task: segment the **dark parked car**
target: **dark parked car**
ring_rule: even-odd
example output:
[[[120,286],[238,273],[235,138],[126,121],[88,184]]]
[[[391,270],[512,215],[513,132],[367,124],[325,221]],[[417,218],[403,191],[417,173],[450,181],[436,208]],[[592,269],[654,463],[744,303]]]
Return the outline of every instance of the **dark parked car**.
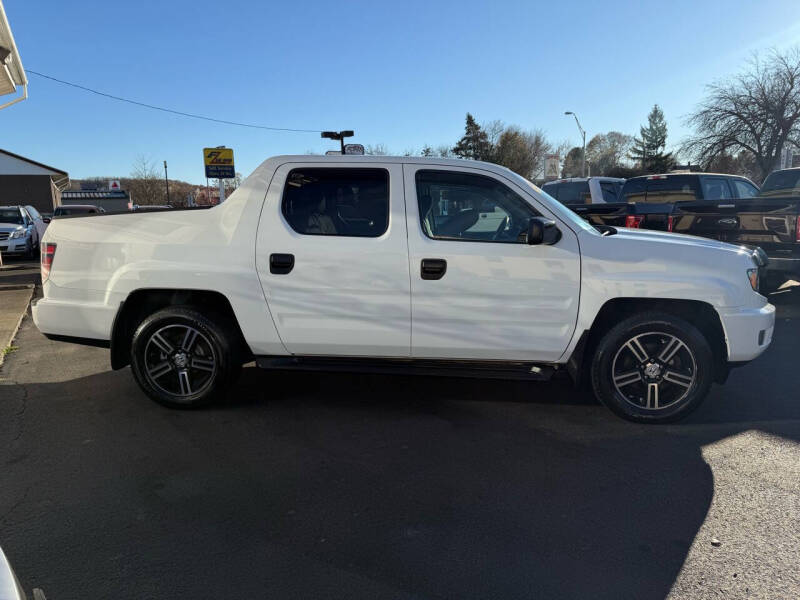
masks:
[[[101,207],[93,205],[79,205],[63,205],[56,207],[53,217],[70,216],[105,213],[105,210]]]

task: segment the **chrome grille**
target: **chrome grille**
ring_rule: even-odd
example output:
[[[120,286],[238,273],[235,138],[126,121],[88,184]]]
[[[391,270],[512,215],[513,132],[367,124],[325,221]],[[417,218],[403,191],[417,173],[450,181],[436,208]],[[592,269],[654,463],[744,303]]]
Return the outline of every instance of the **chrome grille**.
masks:
[[[0,232],[0,241],[8,239],[10,234],[8,233],[10,232]]]

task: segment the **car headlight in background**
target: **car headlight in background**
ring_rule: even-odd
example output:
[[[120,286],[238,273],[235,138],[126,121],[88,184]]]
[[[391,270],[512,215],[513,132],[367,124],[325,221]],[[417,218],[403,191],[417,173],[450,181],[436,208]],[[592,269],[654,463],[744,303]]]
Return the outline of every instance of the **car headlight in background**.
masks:
[[[747,270],[748,279],[749,279],[752,289],[757,292],[759,291],[759,269],[755,268]]]
[[[10,238],[11,239],[16,239],[24,237],[27,233],[28,232],[24,229],[18,229],[11,233]]]

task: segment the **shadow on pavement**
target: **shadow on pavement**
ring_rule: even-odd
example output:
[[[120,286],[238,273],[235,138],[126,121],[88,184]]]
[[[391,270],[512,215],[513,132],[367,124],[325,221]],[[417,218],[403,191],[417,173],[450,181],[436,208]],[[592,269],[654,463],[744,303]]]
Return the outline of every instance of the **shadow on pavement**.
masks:
[[[701,409],[682,424],[654,428],[624,423],[564,382],[535,385],[503,381],[263,372],[246,368],[232,404],[190,413],[162,409],[138,393],[128,371],[108,372],[63,383],[15,386],[2,414],[13,411],[26,436],[0,429],[12,442],[6,450],[1,487],[15,492],[0,494],[2,540],[20,575],[56,598],[93,597],[460,598],[528,598],[537,597],[662,598],[668,594],[710,506],[714,490],[712,473],[700,454],[702,446],[753,427],[797,440],[799,370],[790,368],[799,327],[793,323],[778,328],[773,346],[761,360],[735,371],[726,387],[717,386]]]

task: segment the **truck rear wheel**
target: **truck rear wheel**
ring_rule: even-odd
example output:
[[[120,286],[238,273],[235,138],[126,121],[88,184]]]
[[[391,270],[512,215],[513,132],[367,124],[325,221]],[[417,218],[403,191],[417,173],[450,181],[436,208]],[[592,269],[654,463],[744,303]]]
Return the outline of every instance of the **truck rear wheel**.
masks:
[[[623,320],[604,334],[598,346],[591,365],[592,386],[598,399],[615,413],[625,419],[638,422],[661,423],[679,420],[697,408],[707,394],[714,379],[714,363],[711,349],[704,335],[693,325],[682,319],[665,313],[649,312]]]
[[[224,318],[217,315],[206,315],[194,308],[177,306],[163,309],[146,318],[138,327],[133,336],[131,350],[131,367],[136,380],[143,391],[153,400],[171,408],[194,408],[206,405],[223,397],[240,372],[241,362],[236,343],[227,332],[236,330]]]

